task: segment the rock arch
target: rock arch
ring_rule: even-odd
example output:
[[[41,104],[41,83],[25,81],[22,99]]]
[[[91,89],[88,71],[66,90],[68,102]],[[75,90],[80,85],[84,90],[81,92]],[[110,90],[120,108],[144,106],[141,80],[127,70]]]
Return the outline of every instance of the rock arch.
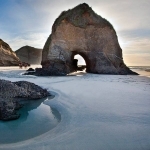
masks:
[[[73,67],[72,57],[76,54],[80,54],[85,60],[87,64],[87,72],[91,73],[106,74],[134,74],[124,63],[122,56],[122,50],[120,47],[116,33],[112,25],[105,19],[95,13],[87,4],[83,3],[70,10],[62,12],[58,18],[56,19],[52,28],[52,33],[47,40],[43,49],[42,58],[42,67],[47,71],[49,75],[53,74],[60,75],[65,75],[69,73],[74,71],[74,65]]]

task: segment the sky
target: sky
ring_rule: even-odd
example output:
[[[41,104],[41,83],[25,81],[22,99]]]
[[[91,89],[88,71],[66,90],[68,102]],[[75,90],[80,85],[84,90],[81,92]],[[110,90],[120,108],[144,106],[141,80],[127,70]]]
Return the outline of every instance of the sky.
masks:
[[[55,20],[59,15],[62,11],[70,9],[81,3],[86,3],[98,14],[109,21],[114,27],[117,33],[118,38],[120,45],[122,49],[124,61],[127,66],[150,66],[150,0],[74,0],[14,0],[0,0],[0,38],[10,45],[10,46],[14,51],[18,49],[23,46],[27,45],[32,46],[38,48],[43,48],[47,38],[50,35],[52,26]]]

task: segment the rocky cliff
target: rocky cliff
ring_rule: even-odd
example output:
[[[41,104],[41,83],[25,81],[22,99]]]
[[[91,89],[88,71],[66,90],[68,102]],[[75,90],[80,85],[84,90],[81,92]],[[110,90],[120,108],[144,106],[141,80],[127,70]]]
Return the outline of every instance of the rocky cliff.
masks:
[[[40,64],[42,59],[42,49],[35,48],[30,46],[26,46],[22,47],[19,49],[15,51],[16,55],[20,58],[21,62],[25,62],[31,64]]]
[[[8,44],[6,43],[1,39],[0,40],[0,66],[14,66],[18,65],[20,60],[19,59],[16,55],[12,50]]]
[[[58,18],[55,21],[53,25],[51,34],[47,40],[43,49],[42,56],[42,63],[43,70],[47,70],[47,75],[65,75],[75,70],[76,66],[74,66],[74,56],[77,54],[81,55],[85,59],[86,65],[86,71],[90,73],[107,74],[134,74],[124,63],[122,56],[122,50],[118,42],[118,39],[115,31],[112,25],[105,19],[95,13],[87,4],[84,3],[79,5],[74,8],[67,11],[62,12]]]

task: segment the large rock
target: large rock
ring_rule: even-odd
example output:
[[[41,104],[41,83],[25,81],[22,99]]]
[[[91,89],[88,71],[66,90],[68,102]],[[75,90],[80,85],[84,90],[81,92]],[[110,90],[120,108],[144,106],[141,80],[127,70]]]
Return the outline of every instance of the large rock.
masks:
[[[134,74],[124,63],[122,56],[122,50],[120,47],[116,33],[112,25],[105,19],[95,13],[87,4],[83,3],[70,10],[62,12],[58,18],[55,21],[53,25],[51,34],[47,40],[43,49],[42,56],[42,67],[44,71],[47,70],[47,74],[52,75],[56,74],[57,75],[65,75],[75,70],[76,66],[74,64],[74,56],[79,53],[85,60],[87,67],[86,71],[90,73],[107,74]]]
[[[21,98],[28,99],[40,99],[48,96],[51,94],[45,89],[43,89],[37,85],[36,85],[33,83],[31,83],[26,81],[10,82],[12,81],[2,80],[0,78],[0,120],[11,120],[19,118],[19,114],[16,113],[16,110],[20,108],[21,106],[19,102]]]
[[[19,115],[16,110],[20,108],[21,106],[20,104],[15,101],[8,99],[10,100],[3,98],[0,97],[0,120],[6,120],[4,121],[18,119],[20,117],[20,113]]]
[[[24,46],[19,49],[15,51],[16,55],[19,57],[22,62],[25,62],[31,64],[40,64],[42,59],[42,49],[35,48],[30,46]]]
[[[6,43],[1,39],[0,40],[0,66],[14,66],[18,65],[20,61],[18,57],[16,55],[12,50],[8,44]]]

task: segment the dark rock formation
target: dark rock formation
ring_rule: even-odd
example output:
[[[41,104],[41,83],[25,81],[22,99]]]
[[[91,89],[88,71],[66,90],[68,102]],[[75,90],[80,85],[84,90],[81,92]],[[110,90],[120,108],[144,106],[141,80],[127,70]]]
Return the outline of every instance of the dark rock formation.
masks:
[[[134,74],[124,63],[122,56],[122,50],[120,47],[116,33],[112,25],[105,19],[95,13],[87,4],[83,3],[70,10],[62,12],[58,18],[55,21],[53,25],[51,34],[47,40],[43,49],[42,56],[42,62],[43,74],[50,75],[65,75],[75,70],[77,66],[74,66],[74,56],[77,54],[81,55],[85,59],[86,65],[86,71],[90,73],[107,74]]]
[[[42,55],[42,49],[35,48],[30,46],[25,46],[23,47],[22,47],[19,49],[15,51],[16,55],[19,57],[22,62],[25,62],[31,64],[40,64],[41,63]]]
[[[18,57],[16,55],[12,50],[8,44],[6,43],[1,39],[0,40],[0,66],[14,66],[18,65],[20,61]]]
[[[19,116],[16,112],[16,110],[20,108],[22,106],[19,104],[19,100],[20,102],[21,98],[28,99],[40,99],[46,97],[50,95],[48,91],[46,89],[42,89],[42,88],[38,86],[33,83],[28,82],[26,81],[22,81],[14,82],[3,80],[0,79],[0,120],[11,120],[19,118]]]
[[[33,99],[40,99],[48,96],[49,94],[46,89],[43,89],[37,85],[36,85],[33,83],[32,83],[25,81],[20,81],[12,83],[16,85],[20,88],[24,90],[22,91],[27,94],[25,96],[21,95],[18,93],[18,95],[14,97],[24,98]]]
[[[32,68],[30,68],[26,71],[36,71]]]
[[[145,71],[150,72],[150,69],[146,69]]]
[[[0,120],[6,120],[4,121],[18,119],[20,116],[20,114],[19,114],[15,111],[21,107],[22,106],[18,103],[13,101],[3,98],[0,97]]]

